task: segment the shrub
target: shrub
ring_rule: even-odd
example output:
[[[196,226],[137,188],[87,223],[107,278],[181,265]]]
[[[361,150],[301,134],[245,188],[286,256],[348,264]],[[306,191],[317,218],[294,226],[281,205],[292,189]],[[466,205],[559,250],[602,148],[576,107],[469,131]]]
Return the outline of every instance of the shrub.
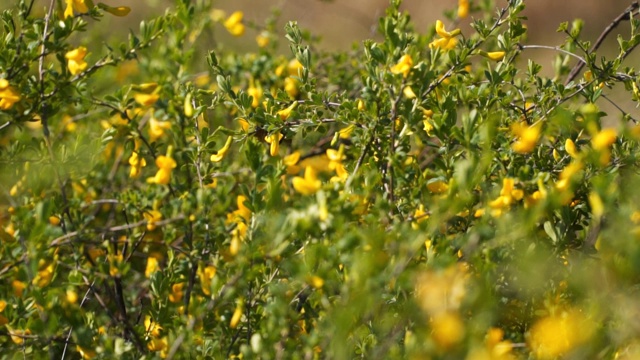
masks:
[[[512,359],[517,358],[635,358],[640,353],[637,292],[640,270],[640,199],[634,188],[640,184],[637,155],[640,130],[632,113],[605,114],[599,104],[618,101],[607,94],[615,84],[624,84],[624,99],[639,100],[637,73],[623,63],[640,41],[635,1],[601,35],[602,40],[619,28],[619,54],[611,59],[597,56],[601,44],[581,40],[581,21],[559,25],[567,40],[556,48],[551,78],[527,56],[526,29],[522,21],[523,0],[512,0],[497,9],[491,1],[461,1],[457,11],[422,34],[393,0],[379,24],[380,41],[367,40],[348,51],[319,51],[316,38],[290,21],[282,37],[276,25],[277,10],[263,25],[244,20],[242,12],[225,14],[207,1],[178,1],[164,15],[145,21],[121,45],[90,41],[103,16],[127,16],[129,9],[81,0],[54,1],[39,15],[33,1],[21,0],[1,13],[0,57],[0,241],[0,341],[4,358],[24,357],[79,358],[370,358]],[[245,37],[257,34],[257,51],[240,53],[212,40],[219,31]],[[471,30],[457,30],[457,23],[473,15]],[[277,52],[282,40],[289,42],[290,54]]]

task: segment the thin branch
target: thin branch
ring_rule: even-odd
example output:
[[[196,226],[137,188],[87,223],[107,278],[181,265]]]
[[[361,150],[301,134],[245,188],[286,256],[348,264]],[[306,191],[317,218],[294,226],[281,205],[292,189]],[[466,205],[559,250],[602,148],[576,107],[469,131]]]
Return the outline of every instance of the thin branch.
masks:
[[[115,226],[98,230],[95,232],[102,233],[117,232],[134,228],[147,225],[149,221],[145,220],[140,221],[135,223],[124,225]],[[69,243],[69,240],[83,233],[83,231],[79,230],[68,233],[55,239],[51,242],[50,247],[59,246]],[[154,226],[163,226],[173,222],[179,221],[184,219],[186,217],[183,215],[178,215],[176,217],[156,222],[154,222]]]
[[[578,55],[566,50],[561,48],[557,46],[533,45],[520,45],[519,43],[518,47],[522,50],[531,49],[545,49],[558,51],[575,58],[579,60],[579,64],[583,65],[586,64],[586,60]]]
[[[605,28],[589,51],[591,53],[597,50],[601,45],[604,40],[611,32],[615,28],[624,20],[630,20],[634,16],[633,13],[635,11],[640,7],[639,1],[633,1],[629,7],[628,7],[619,15]],[[569,74],[565,82],[565,85],[572,81],[578,74],[584,66],[586,62],[578,62],[573,68]]]

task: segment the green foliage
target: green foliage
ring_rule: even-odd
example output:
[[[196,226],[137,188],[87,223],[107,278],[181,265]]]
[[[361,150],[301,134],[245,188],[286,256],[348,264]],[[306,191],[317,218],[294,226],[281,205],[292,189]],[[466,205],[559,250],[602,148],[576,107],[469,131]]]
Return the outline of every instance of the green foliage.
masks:
[[[179,1],[162,16],[144,21],[120,43],[90,41],[103,16],[126,15],[127,9],[59,1],[39,15],[33,1],[21,0],[1,12],[0,53],[0,338],[1,358],[260,358],[264,359],[365,358],[511,359],[516,358],[636,358],[640,353],[635,318],[640,267],[640,223],[638,158],[640,131],[631,113],[607,114],[599,109],[614,85],[623,83],[627,100],[639,101],[637,73],[623,63],[639,42],[638,20],[625,21],[638,7],[633,5],[612,24],[628,30],[618,37],[619,54],[612,59],[598,56],[599,44],[581,40],[582,21],[560,24],[567,41],[558,48],[550,70],[526,57],[529,46],[522,15],[524,0],[512,0],[497,10],[492,1],[460,2],[459,17],[473,11],[472,31],[447,30],[441,21],[427,33],[418,32],[395,0],[378,23],[379,41],[367,40],[347,51],[320,52],[316,38],[290,21],[280,33],[277,10],[262,24],[243,20],[243,13],[223,14],[209,1]],[[257,33],[258,50],[240,53],[217,41],[219,31],[239,36]],[[450,28],[464,20],[450,13]],[[279,42],[288,43],[290,52],[279,53]]]

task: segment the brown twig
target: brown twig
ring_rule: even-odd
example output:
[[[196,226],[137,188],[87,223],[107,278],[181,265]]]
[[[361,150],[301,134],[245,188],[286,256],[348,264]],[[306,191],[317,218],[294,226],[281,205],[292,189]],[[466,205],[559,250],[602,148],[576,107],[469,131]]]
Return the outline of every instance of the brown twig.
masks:
[[[589,51],[591,53],[597,50],[601,45],[604,40],[611,32],[614,29],[624,20],[629,20],[634,17],[633,12],[636,11],[640,6],[639,1],[634,1],[605,28]],[[566,85],[574,79],[582,69],[586,62],[578,62],[573,68],[566,79],[565,84]]]

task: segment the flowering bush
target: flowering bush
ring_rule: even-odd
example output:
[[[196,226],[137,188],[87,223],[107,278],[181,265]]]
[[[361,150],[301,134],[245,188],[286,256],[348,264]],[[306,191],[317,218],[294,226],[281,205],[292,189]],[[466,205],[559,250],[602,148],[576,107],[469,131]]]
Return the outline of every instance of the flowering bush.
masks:
[[[640,130],[632,113],[607,114],[600,110],[602,102],[616,103],[609,89],[620,83],[625,89],[622,100],[639,101],[638,74],[623,62],[640,42],[637,1],[621,12],[594,45],[581,39],[581,21],[559,25],[567,41],[556,47],[551,76],[527,56],[526,33],[521,14],[525,0],[511,0],[497,7],[490,1],[459,1],[458,8],[425,33],[417,30],[395,0],[379,22],[380,41],[367,40],[347,52],[321,52],[315,38],[290,21],[281,34],[274,12],[264,25],[246,20],[241,12],[226,14],[207,1],[178,0],[164,15],[146,20],[122,44],[91,41],[91,34],[104,16],[127,16],[129,8],[82,0],[54,1],[39,15],[33,0],[19,0],[0,16],[0,308],[0,357],[103,358],[368,358],[508,359],[597,358],[633,359],[640,356],[637,291],[640,279],[640,207],[638,161]],[[256,36],[256,52],[240,53],[212,40],[219,31],[240,37]],[[611,59],[598,56],[600,43],[617,29],[620,53]],[[471,21],[469,31],[459,29],[460,21]],[[277,51],[284,40],[291,52]]]

